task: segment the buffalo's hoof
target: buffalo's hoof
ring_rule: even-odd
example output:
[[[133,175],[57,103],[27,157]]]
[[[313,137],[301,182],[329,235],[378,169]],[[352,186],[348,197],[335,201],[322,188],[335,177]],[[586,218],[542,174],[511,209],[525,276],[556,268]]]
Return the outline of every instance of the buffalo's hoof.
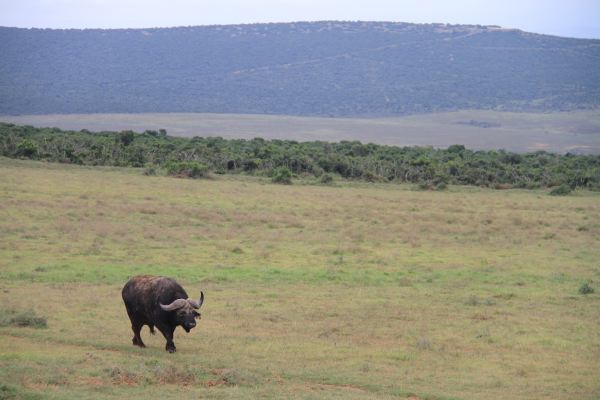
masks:
[[[166,350],[170,353],[174,353],[176,352],[176,348],[174,346],[172,347],[167,347]]]

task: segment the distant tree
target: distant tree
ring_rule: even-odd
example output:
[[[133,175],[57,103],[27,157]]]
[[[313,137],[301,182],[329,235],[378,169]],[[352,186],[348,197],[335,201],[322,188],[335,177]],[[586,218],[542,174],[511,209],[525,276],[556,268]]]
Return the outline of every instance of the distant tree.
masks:
[[[124,131],[120,132],[119,137],[120,142],[125,146],[127,146],[131,144],[135,138],[135,134],[133,131],[127,130],[128,131]]]
[[[33,140],[25,139],[19,143],[17,147],[16,155],[20,157],[32,158],[36,158],[38,151],[38,146]]]
[[[464,145],[460,145],[457,144],[453,145],[452,145],[447,148],[447,151],[451,153],[461,153],[465,151],[466,150]]]

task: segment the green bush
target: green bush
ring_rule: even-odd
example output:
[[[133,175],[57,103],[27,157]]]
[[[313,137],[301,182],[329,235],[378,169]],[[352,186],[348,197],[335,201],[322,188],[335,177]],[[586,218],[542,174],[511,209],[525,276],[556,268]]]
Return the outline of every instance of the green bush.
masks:
[[[157,174],[156,167],[154,166],[148,166],[144,169],[143,173],[144,175],[149,176],[154,176]]]
[[[283,166],[283,167],[276,168],[272,177],[272,181],[273,183],[284,184],[292,184],[292,172],[287,167]]]
[[[334,180],[332,175],[326,173],[320,176],[319,182],[322,184],[329,184],[333,183],[333,179]]]
[[[444,174],[445,173],[438,172],[434,177],[432,181],[433,187],[437,190],[441,191],[446,189],[450,179],[448,175]]]
[[[362,178],[368,182],[373,182],[371,183],[383,181],[382,180],[382,177],[370,171],[366,171],[362,176]]]
[[[208,167],[200,162],[194,161],[181,161],[177,162],[171,162],[167,164],[166,169],[168,175],[172,176],[188,178],[202,178],[208,176]]]
[[[35,158],[38,152],[38,145],[33,141],[28,139],[24,139],[17,147],[17,151],[16,152],[17,156],[22,157],[31,158]]]
[[[549,193],[550,195],[555,196],[565,196],[571,193],[573,189],[568,185],[564,184],[552,189]]]
[[[432,182],[430,181],[422,181],[417,184],[417,189],[422,190],[433,190],[434,187]]]
[[[435,190],[441,191],[447,189],[447,183],[443,182],[440,182],[435,185]]]
[[[590,286],[589,282],[584,282],[579,288],[579,293],[584,295],[594,293],[594,288]]]

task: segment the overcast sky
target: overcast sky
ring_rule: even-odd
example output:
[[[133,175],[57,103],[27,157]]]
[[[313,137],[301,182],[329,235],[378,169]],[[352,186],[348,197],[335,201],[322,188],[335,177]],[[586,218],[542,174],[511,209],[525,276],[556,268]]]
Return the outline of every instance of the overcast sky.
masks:
[[[600,38],[600,0],[417,0],[413,1],[395,0],[368,0],[364,1],[342,0],[0,0],[0,26],[54,28],[131,28],[269,22],[309,21],[326,20],[378,20],[423,23],[438,22],[460,24],[500,25],[509,28],[517,28],[533,32],[573,37]]]

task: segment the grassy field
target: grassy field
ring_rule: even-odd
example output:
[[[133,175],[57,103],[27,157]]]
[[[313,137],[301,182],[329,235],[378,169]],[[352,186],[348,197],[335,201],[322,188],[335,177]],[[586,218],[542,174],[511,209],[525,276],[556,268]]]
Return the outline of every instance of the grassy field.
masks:
[[[0,159],[0,325],[0,399],[83,399],[212,398],[221,399],[287,398],[298,399],[324,398],[495,399],[595,399],[600,398],[600,193],[577,192],[567,197],[551,197],[542,191],[500,190],[454,187],[445,192],[417,192],[409,186],[342,183],[329,187],[300,184],[281,186],[252,178],[232,176],[198,180],[143,176],[139,170],[82,167]],[[119,292],[129,276],[141,273],[175,276],[194,298],[202,289],[206,295],[202,321],[189,335],[178,329],[175,334],[177,354],[166,353],[162,336],[151,336],[145,327],[141,335],[149,348],[139,349],[131,344],[132,333]],[[47,318],[47,327],[17,326],[16,315],[27,325],[33,315]],[[597,291],[583,296],[578,289],[588,280]]]
[[[87,129],[92,131],[111,130],[133,130],[141,132],[147,129],[166,129],[171,136],[221,136],[225,138],[247,138],[262,137],[268,139],[288,139],[301,141],[318,140],[332,141],[351,140],[381,144],[405,146],[419,145],[445,148],[454,144],[462,144],[471,149],[482,150],[503,149],[518,152],[543,150],[562,153],[571,152],[600,154],[600,110],[547,113],[523,113],[471,110],[464,111],[417,115],[393,118],[376,118],[370,119],[291,117],[285,116],[208,114],[103,114],[0,116],[0,121],[32,125],[38,127],[55,127],[74,130]]]

